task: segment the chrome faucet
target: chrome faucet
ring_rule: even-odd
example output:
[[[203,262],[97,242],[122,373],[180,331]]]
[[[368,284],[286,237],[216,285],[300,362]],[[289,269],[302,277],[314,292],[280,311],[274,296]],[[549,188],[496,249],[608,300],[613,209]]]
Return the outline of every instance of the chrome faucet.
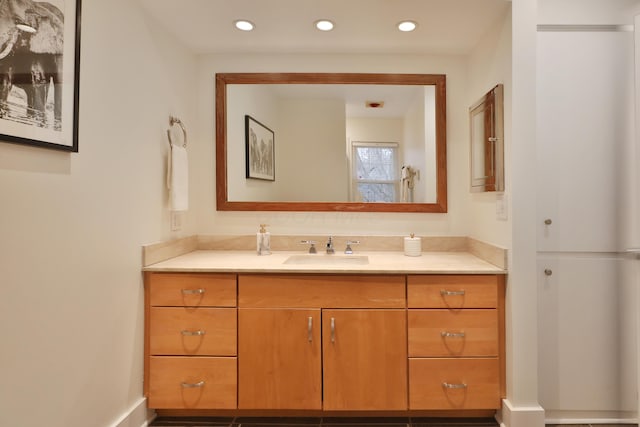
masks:
[[[303,244],[308,244],[310,245],[308,253],[313,254],[317,253],[316,252],[316,248],[315,247],[316,241],[310,240],[301,240],[300,243]]]
[[[360,243],[359,241],[355,240],[354,241],[348,240],[346,244],[346,247],[344,253],[347,254],[353,254],[353,250],[351,247],[351,245],[356,245]]]
[[[333,243],[332,236],[329,236],[328,241],[326,245],[326,253],[329,254],[334,254],[335,252],[335,251],[333,247]]]

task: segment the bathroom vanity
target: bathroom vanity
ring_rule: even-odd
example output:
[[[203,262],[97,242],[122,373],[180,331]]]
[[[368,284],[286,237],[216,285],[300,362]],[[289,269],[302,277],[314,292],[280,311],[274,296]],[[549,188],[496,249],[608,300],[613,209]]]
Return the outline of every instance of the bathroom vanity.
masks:
[[[277,252],[262,258],[249,251],[198,250],[145,267],[145,390],[149,407],[170,414],[217,414],[321,414],[352,413],[421,414],[431,413],[463,415],[495,412],[505,394],[504,325],[505,270],[466,252],[425,253],[420,257],[406,257],[400,252],[365,252],[367,264],[352,264],[341,254],[323,264],[321,253],[312,263],[285,263],[300,252]]]

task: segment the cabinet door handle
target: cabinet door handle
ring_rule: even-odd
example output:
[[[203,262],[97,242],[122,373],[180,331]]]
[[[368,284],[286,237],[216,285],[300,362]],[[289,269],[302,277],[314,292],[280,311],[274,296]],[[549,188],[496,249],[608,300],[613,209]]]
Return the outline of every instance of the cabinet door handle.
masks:
[[[205,381],[203,380],[196,383],[190,383],[182,382],[181,385],[184,388],[197,388],[202,387],[205,385]]]
[[[335,318],[332,317],[330,321],[330,341],[333,343],[335,343]]]
[[[205,293],[205,289],[201,288],[197,289],[182,289],[182,294],[185,295],[195,295],[193,294],[201,295]]]
[[[440,293],[443,296],[463,296],[465,295],[465,291],[463,290],[459,291],[455,291],[441,290]]]
[[[313,319],[310,315],[310,317],[308,317],[308,342],[312,342],[313,338],[313,333],[312,335],[313,327]]]
[[[184,336],[201,336],[205,335],[206,332],[203,330],[190,331],[188,330],[182,330],[181,333]]]
[[[446,338],[464,338],[465,336],[465,332],[461,332],[457,333],[442,331],[441,333],[441,337]]]
[[[444,382],[442,384],[443,388],[448,389],[465,389],[467,388],[467,384],[465,383],[460,383],[456,384]]]

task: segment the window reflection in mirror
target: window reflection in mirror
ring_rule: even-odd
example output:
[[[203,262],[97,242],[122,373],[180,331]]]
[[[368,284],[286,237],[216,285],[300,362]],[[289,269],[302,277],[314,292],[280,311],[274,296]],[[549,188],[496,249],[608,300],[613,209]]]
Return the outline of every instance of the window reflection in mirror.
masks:
[[[400,177],[398,165],[398,143],[352,142],[351,159],[351,188],[350,201],[369,202],[396,202],[401,201],[399,197],[400,191]]]

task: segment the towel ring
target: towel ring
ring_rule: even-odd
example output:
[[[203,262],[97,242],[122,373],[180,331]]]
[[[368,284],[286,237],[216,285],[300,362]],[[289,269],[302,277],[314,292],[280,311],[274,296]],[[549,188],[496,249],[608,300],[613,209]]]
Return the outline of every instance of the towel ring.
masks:
[[[176,117],[172,116],[170,116],[170,127],[172,127],[176,124],[178,124],[182,130],[184,137],[183,141],[184,141],[183,145],[186,149],[187,143],[187,133],[184,125],[181,121],[181,120]],[[167,134],[170,144],[173,145],[173,143],[171,137],[171,129],[167,129]]]

